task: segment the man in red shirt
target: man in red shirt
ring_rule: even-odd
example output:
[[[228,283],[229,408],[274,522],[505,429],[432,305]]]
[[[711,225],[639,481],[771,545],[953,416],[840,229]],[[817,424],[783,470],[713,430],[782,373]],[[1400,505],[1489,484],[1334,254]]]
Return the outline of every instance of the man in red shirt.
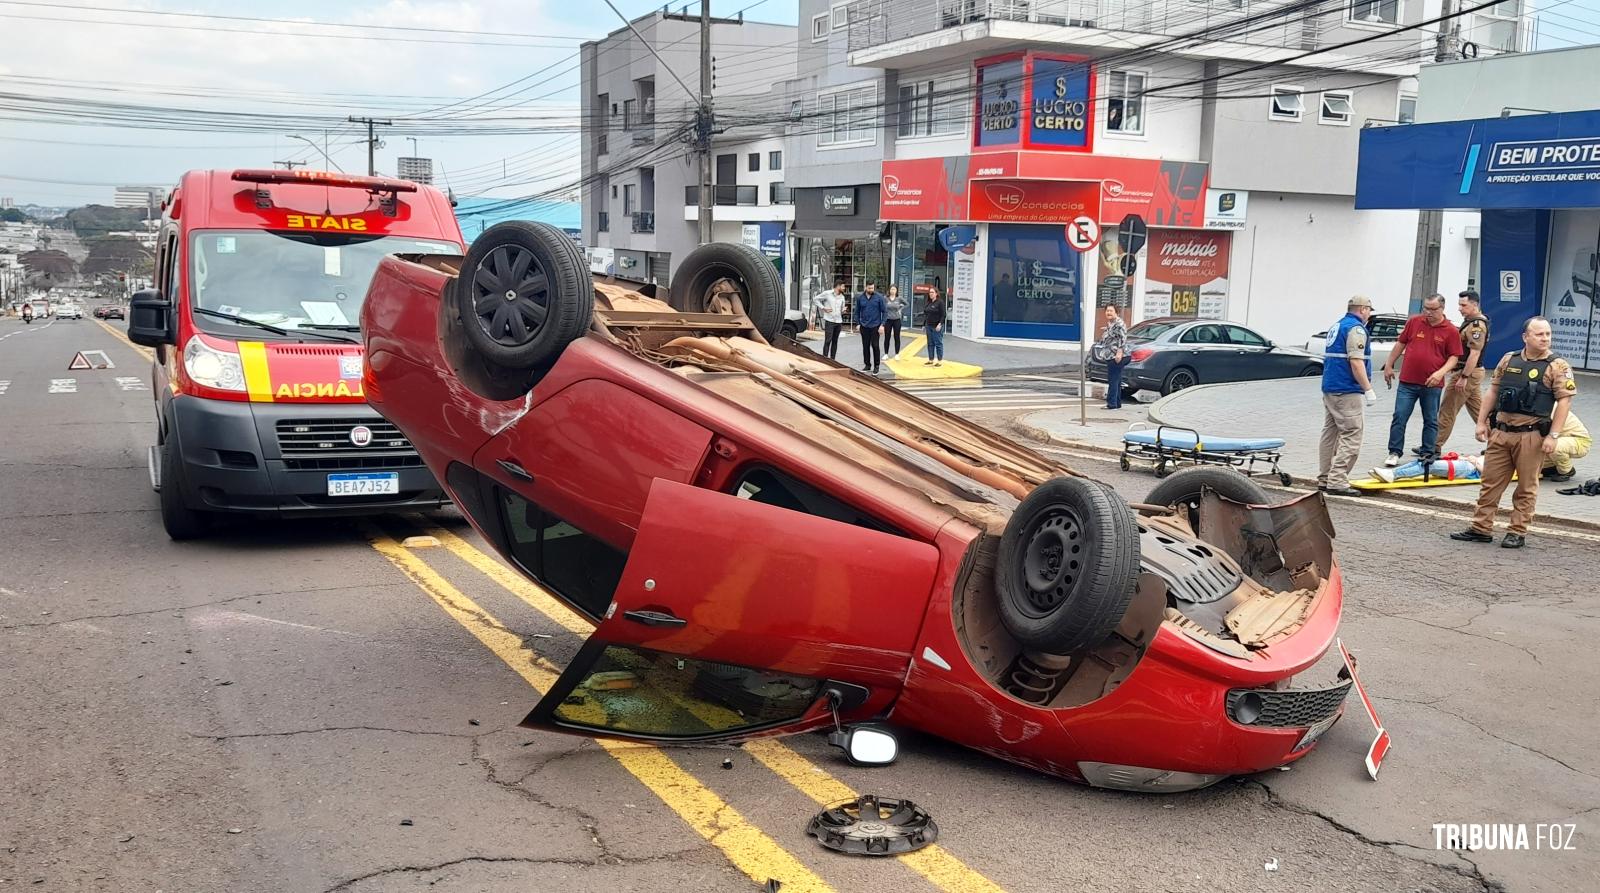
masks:
[[[1421,455],[1430,458],[1437,455],[1437,433],[1442,389],[1447,375],[1460,362],[1462,346],[1458,329],[1445,316],[1443,296],[1434,293],[1423,301],[1423,313],[1409,319],[1385,364],[1383,372],[1386,383],[1393,388],[1396,364],[1400,366],[1400,380],[1389,437],[1386,467],[1396,467],[1402,461],[1407,424],[1416,405],[1421,402],[1423,419]]]

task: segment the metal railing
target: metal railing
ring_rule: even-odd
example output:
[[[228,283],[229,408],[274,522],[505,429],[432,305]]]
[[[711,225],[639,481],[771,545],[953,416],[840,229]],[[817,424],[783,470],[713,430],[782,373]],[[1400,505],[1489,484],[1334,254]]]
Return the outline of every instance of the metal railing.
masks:
[[[782,182],[769,183],[769,203],[774,205],[793,204],[793,198],[792,189],[788,187]]]
[[[1328,0],[1316,6],[1231,29],[1228,24],[1267,13],[1273,8],[1290,5],[1294,0],[1088,0],[856,0],[847,7],[848,49],[856,51],[982,21],[1011,21],[1172,36],[1223,28],[1214,38],[1244,44],[1309,50],[1318,48],[1322,35],[1343,25],[1348,0]]]
[[[713,187],[713,204],[720,206],[758,206],[759,191],[757,187],[753,185],[718,184]],[[685,205],[699,205],[699,189],[697,185],[685,186]]]
[[[651,233],[655,232],[655,214],[651,211],[640,211],[632,213],[632,232],[637,233]]]

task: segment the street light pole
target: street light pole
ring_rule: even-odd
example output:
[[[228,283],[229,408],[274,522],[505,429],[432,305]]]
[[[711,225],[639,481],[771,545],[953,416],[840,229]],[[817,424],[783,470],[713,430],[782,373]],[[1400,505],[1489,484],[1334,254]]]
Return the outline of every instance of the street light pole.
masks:
[[[342,168],[332,161],[331,157],[324,146],[320,146],[314,141],[306,137],[296,134],[288,134],[288,138],[303,141],[322,154],[327,164],[334,169],[342,172]]]

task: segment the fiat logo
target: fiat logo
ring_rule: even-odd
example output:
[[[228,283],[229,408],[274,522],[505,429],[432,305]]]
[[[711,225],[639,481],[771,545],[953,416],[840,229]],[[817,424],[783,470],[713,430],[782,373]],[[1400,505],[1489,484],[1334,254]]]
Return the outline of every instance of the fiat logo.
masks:
[[[370,428],[363,426],[357,426],[352,428],[349,434],[349,439],[352,444],[357,447],[364,447],[369,445],[373,439],[373,434]]]
[[[1025,197],[1025,192],[1020,188],[1015,186],[999,184],[990,184],[985,186],[985,191],[992,202],[1003,211],[1010,212],[1016,211],[1021,205]]]
[[[1106,195],[1112,197],[1117,197],[1122,195],[1125,190],[1124,184],[1120,181],[1107,179],[1103,183],[1103,190]]]

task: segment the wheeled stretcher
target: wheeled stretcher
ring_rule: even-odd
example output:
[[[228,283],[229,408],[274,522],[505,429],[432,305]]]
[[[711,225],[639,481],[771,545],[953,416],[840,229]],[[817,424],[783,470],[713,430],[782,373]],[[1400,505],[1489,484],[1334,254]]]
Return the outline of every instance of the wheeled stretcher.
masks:
[[[1164,425],[1150,426],[1136,422],[1123,437],[1123,450],[1118,463],[1124,471],[1130,470],[1134,460],[1153,463],[1157,477],[1164,477],[1184,464],[1229,466],[1248,476],[1275,474],[1282,485],[1287,486],[1292,482],[1291,476],[1279,467],[1285,440],[1278,438],[1238,438],[1204,435],[1192,429]]]

